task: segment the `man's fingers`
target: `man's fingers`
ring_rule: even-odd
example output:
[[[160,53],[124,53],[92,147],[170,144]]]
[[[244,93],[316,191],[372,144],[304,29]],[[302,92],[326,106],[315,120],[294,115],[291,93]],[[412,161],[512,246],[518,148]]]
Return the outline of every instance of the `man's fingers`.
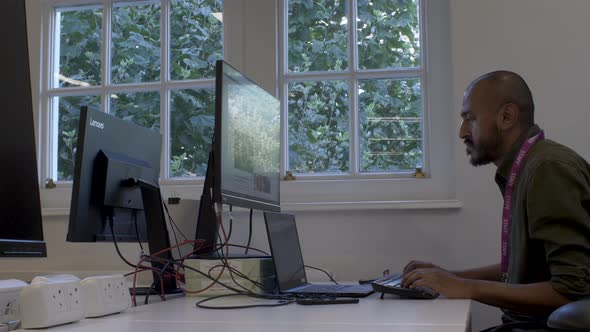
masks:
[[[434,266],[430,263],[419,261],[414,260],[409,263],[406,266],[403,271],[403,274],[406,274],[414,270],[427,267],[431,267]]]
[[[404,267],[403,272],[404,275],[415,269],[416,261],[411,261]]]
[[[411,271],[406,275],[404,277],[401,284],[402,286],[403,287],[408,288],[412,283],[421,278],[421,270],[414,270],[412,271]]]

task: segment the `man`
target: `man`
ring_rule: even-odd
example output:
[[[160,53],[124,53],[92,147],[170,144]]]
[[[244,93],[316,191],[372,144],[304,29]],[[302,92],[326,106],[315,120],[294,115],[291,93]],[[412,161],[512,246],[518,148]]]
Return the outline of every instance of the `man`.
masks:
[[[497,166],[495,179],[504,198],[502,225],[502,248],[501,263],[459,272],[451,272],[429,263],[414,261],[405,266],[402,285],[409,288],[428,287],[448,298],[460,298],[471,299],[502,308],[504,312],[502,332],[511,326],[525,328],[544,327],[548,315],[563,304],[590,295],[590,165],[572,150],[544,137],[540,128],[534,124],[534,105],[531,93],[525,81],[514,72],[498,71],[483,75],[470,84],[464,94],[461,113],[463,121],[459,131],[472,165],[477,166],[493,163]]]

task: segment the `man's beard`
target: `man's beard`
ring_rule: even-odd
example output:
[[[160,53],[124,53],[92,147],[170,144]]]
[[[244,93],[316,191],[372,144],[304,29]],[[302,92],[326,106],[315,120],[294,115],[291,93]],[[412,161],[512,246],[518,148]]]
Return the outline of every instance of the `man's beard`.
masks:
[[[470,139],[465,139],[465,144],[468,150],[467,150],[470,157],[470,163],[474,166],[481,166],[486,165],[493,162],[497,160],[499,156],[498,154],[501,140],[499,132],[496,127],[495,130],[494,135],[485,141],[481,141],[476,147]]]

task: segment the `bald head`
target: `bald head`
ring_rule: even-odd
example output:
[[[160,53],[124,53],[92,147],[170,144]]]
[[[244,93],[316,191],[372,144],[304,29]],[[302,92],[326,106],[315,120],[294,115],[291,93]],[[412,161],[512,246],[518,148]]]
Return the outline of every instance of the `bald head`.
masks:
[[[501,105],[507,103],[514,103],[519,109],[519,121],[524,127],[528,127],[534,125],[534,104],[531,91],[522,77],[514,72],[508,71],[495,71],[483,75],[474,80],[467,89],[464,97],[477,95],[493,105]]]

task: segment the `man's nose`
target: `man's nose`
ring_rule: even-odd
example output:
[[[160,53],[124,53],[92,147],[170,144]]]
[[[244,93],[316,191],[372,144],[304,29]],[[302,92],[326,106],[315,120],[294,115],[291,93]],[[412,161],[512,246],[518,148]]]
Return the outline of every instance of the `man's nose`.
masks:
[[[462,120],[459,129],[459,138],[463,140],[467,137],[469,133],[466,125],[465,120]]]

